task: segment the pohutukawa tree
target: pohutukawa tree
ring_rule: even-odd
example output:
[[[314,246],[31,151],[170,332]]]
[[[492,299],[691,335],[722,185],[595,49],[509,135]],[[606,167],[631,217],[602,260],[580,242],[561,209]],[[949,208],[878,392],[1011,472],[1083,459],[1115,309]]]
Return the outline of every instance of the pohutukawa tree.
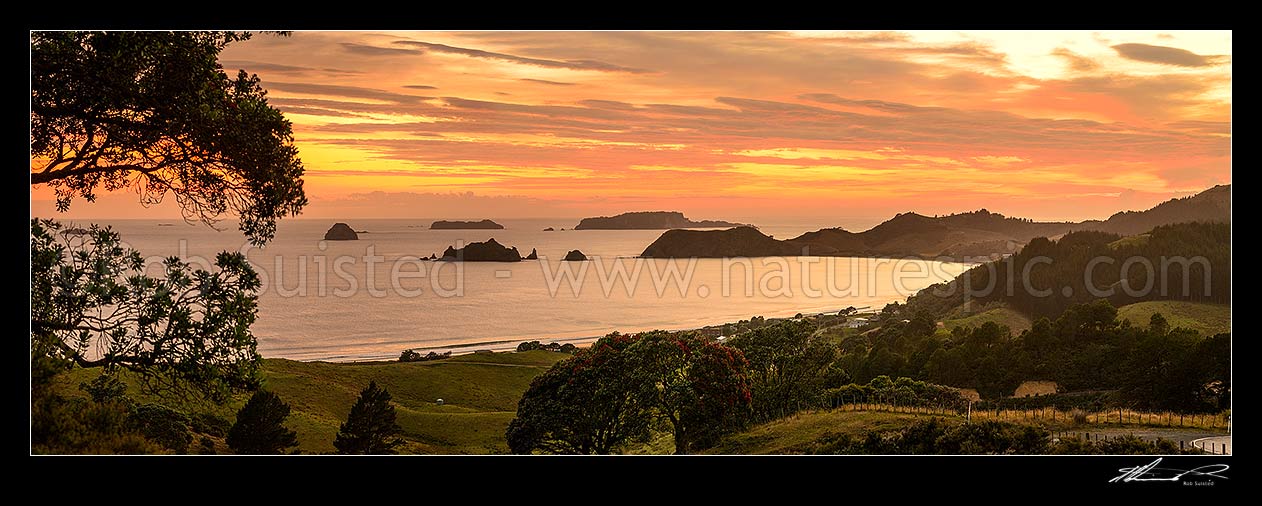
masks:
[[[817,335],[813,324],[803,319],[757,328],[733,337],[725,344],[741,351],[749,365],[747,374],[750,384],[755,417],[759,420],[775,419],[776,414],[791,413],[800,407],[816,405],[822,385],[837,354],[837,349],[826,337]]]
[[[98,192],[130,188],[140,192],[142,204],[153,204],[172,194],[188,219],[212,224],[229,211],[240,218],[240,229],[257,245],[273,237],[278,219],[298,214],[307,202],[302,183],[303,166],[293,145],[291,125],[277,109],[269,106],[258,78],[243,71],[231,78],[217,62],[218,54],[227,44],[250,38],[250,33],[224,32],[33,32],[31,36],[31,183],[46,184],[55,189],[58,209],[65,212],[77,196],[93,202]]]
[[[652,385],[642,378],[628,349],[634,342],[634,336],[615,333],[596,341],[590,348],[578,350],[574,356],[556,364],[543,374],[535,378],[519,402],[516,417],[511,421],[506,433],[507,444],[513,453],[528,454],[537,451],[560,454],[609,454],[628,443],[647,440],[652,414],[648,400],[652,398]]]
[[[150,389],[224,399],[233,390],[256,388],[259,357],[250,327],[256,317],[256,292],[261,281],[241,254],[224,252],[217,255],[214,272],[195,268],[175,257],[166,259],[162,277],[145,276],[139,252],[122,247],[117,233],[93,225],[88,231],[62,230],[56,222],[35,219],[31,223],[31,341],[34,365],[32,381],[38,386],[46,381],[46,377],[70,366],[111,369],[122,368],[136,372]]]
[[[647,402],[655,408],[659,417],[666,420],[672,428],[676,454],[686,454],[699,444],[713,444],[723,434],[739,427],[750,409],[751,395],[746,370],[748,363],[741,351],[689,331],[681,332],[652,331],[640,334],[635,344],[627,350],[636,358],[636,367],[652,387]]]
[[[100,191],[135,189],[146,206],[172,195],[188,219],[212,225],[225,214],[238,216],[241,229],[255,245],[273,238],[277,219],[298,214],[306,203],[302,180],[303,168],[293,144],[291,124],[267,100],[258,78],[243,71],[231,78],[218,63],[218,55],[228,44],[250,38],[247,32],[31,32],[31,183],[55,189],[58,210],[65,211],[77,197],[92,202]],[[220,253],[212,270],[196,269],[175,257],[166,260],[162,274],[146,276],[138,252],[123,248],[116,233],[93,226],[90,230],[62,230],[54,221],[31,220],[31,297],[32,383],[38,390],[52,375],[71,366],[132,369],[151,386],[177,386],[186,393],[199,392],[221,401],[230,390],[256,387],[259,356],[249,327],[255,319],[258,277],[241,254]]]

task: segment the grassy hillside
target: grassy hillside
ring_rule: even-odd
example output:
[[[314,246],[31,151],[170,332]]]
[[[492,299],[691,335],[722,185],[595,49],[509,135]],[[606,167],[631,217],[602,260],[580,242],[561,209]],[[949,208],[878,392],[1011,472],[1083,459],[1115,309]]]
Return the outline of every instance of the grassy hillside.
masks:
[[[848,434],[854,437],[862,437],[865,432],[871,430],[895,429],[912,423],[917,417],[911,414],[872,412],[853,412],[838,410],[823,410],[819,411],[807,411],[781,419],[755,426],[744,432],[729,436],[719,445],[703,453],[713,454],[810,454],[812,446],[822,441],[826,441],[842,434]],[[960,419],[956,417],[948,419],[954,422]]]
[[[978,327],[987,322],[993,322],[1010,328],[1014,335],[1030,328],[1032,323],[1030,319],[1016,310],[1006,307],[1000,307],[987,310],[977,314],[962,318],[943,321],[944,326],[948,331],[958,327]]]
[[[1195,330],[1205,336],[1210,336],[1220,333],[1230,332],[1231,322],[1231,305],[1180,301],[1150,301],[1127,305],[1118,309],[1119,318],[1131,321],[1135,325],[1148,326],[1152,314],[1160,312],[1172,327],[1181,327]]]
[[[552,364],[571,355],[545,351],[532,351],[521,353],[472,354],[439,361],[403,363],[383,362],[360,364],[342,364],[265,359],[262,368],[265,388],[275,392],[293,408],[286,425],[297,432],[302,453],[332,453],[332,442],[340,424],[344,422],[360,390],[372,380],[387,388],[393,397],[406,442],[400,453],[505,453],[504,431],[515,414],[516,404],[532,379]],[[210,412],[231,421],[245,400],[244,396],[225,406],[184,405],[176,407],[186,412]],[[79,369],[60,376],[61,390],[67,395],[85,395],[76,388],[80,382],[91,380],[98,372]],[[131,396],[141,402],[170,403],[139,392],[131,380]],[[441,407],[434,401],[444,399]]]
[[[926,415],[890,412],[833,410],[812,410],[752,427],[745,431],[727,436],[719,445],[702,453],[711,454],[789,454],[811,454],[821,451],[827,452],[827,447],[844,434],[860,440],[870,430],[897,430],[930,417]],[[1114,437],[1126,434],[1141,436],[1150,440],[1158,437],[1174,441],[1190,441],[1197,438],[1225,433],[1223,418],[1213,419],[1207,425],[1203,417],[1199,423],[1192,417],[1187,418],[1185,427],[1183,418],[1175,414],[1164,423],[1161,415],[1149,415],[1126,411],[1126,424],[1118,424],[1116,418],[1109,418],[1112,411],[1091,414],[1085,423],[1073,423],[1066,412],[1060,412],[1057,419],[1037,416],[1038,410],[1027,412],[1006,410],[999,420],[1005,422],[1036,427],[1050,432],[1089,433]],[[933,415],[950,425],[957,425],[964,422],[964,417]],[[990,412],[973,411],[974,421],[993,420]],[[1171,425],[1176,419],[1180,426]]]

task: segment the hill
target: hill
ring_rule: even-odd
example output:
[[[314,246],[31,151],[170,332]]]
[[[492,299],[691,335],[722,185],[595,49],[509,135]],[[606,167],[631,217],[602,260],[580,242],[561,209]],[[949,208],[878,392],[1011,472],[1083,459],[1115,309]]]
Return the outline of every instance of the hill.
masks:
[[[1106,298],[1116,306],[1156,300],[1180,300],[1189,302],[1229,304],[1231,293],[1231,229],[1229,224],[1190,222],[1156,227],[1139,240],[1127,241],[1115,234],[1096,231],[1074,231],[1055,241],[1037,237],[1016,254],[1000,262],[978,265],[945,285],[933,285],[908,299],[908,308],[940,316],[971,301],[980,304],[1002,302],[1021,313],[1036,319],[1041,316],[1054,317],[1071,305]],[[1121,269],[1126,262],[1140,262],[1138,268]],[[1028,269],[1028,283],[1017,278]],[[1088,271],[1092,279],[1083,278]]]
[[[644,250],[640,257],[647,258],[663,258],[684,257],[707,258],[739,257],[788,256],[803,255],[802,245],[792,242],[776,240],[751,227],[737,227],[732,229],[705,231],[676,229],[667,231]]]
[[[1127,235],[1139,234],[1161,225],[1188,222],[1230,222],[1230,185],[1219,185],[1191,197],[1170,200],[1146,211],[1117,213],[1105,221],[1067,222],[1036,222],[1026,219],[1009,217],[983,209],[977,211],[930,218],[913,212],[900,214],[864,232],[853,232],[840,228],[828,228],[806,233],[781,242],[793,247],[784,249],[764,243],[757,251],[796,251],[800,254],[839,256],[882,256],[935,258],[946,257],[963,261],[989,260],[1014,253],[1037,237],[1057,237],[1073,231],[1099,231]],[[783,253],[750,254],[748,247],[742,252],[728,251],[716,245],[702,246],[681,243],[685,236],[676,236],[652,249],[655,257],[690,257],[693,250],[705,250],[707,257],[764,256]],[[686,236],[694,240],[715,239],[720,235],[702,236]]]
[[[685,217],[682,212],[672,211],[650,211],[648,212],[629,212],[610,217],[595,217],[583,218],[574,229],[579,230],[609,229],[616,230],[644,230],[694,228],[721,228],[747,226],[743,224],[712,220],[693,221]]]
[[[914,414],[887,413],[871,411],[855,412],[840,410],[813,410],[800,413],[752,427],[745,431],[725,437],[719,445],[703,452],[709,454],[733,454],[756,455],[793,454],[800,455],[813,453],[817,446],[843,435],[860,438],[868,431],[897,429],[913,423],[917,418]],[[958,417],[945,418],[950,424],[959,423]]]
[[[1118,308],[1118,317],[1129,321],[1135,325],[1148,325],[1152,314],[1161,313],[1171,327],[1180,327],[1195,330],[1203,336],[1210,336],[1231,331],[1231,305],[1180,301],[1148,301],[1128,305]]]
[[[1009,328],[1013,334],[1018,334],[1022,331],[1030,329],[1032,324],[1031,320],[1023,314],[1007,307],[996,307],[966,317],[947,320],[943,320],[944,328],[949,331],[959,327],[979,327],[988,322],[993,322]]]
[[[1230,200],[1231,196],[1231,184],[1215,186],[1196,195],[1167,201],[1145,211],[1125,211],[1117,213],[1103,221],[1086,221],[1078,225],[1074,230],[1093,230],[1109,232],[1126,236],[1139,234],[1161,225],[1184,222],[1231,222]]]
[[[281,359],[264,359],[262,369],[263,387],[276,393],[293,408],[285,426],[297,432],[299,450],[305,453],[330,453],[334,451],[332,442],[340,424],[344,422],[360,390],[372,380],[389,390],[396,407],[405,442],[399,453],[460,454],[508,453],[503,434],[515,413],[517,403],[533,378],[555,363],[572,355],[546,351],[531,351],[519,353],[474,354],[427,362],[381,362],[362,364],[342,364],[322,362],[300,362]],[[59,388],[66,396],[86,396],[76,386],[95,377],[100,371],[77,369],[59,377]],[[171,406],[189,413],[208,411],[231,422],[247,397],[241,396],[225,406]],[[132,386],[129,395],[141,402],[158,402],[170,406],[171,399],[142,394],[134,388],[135,380],[127,379]],[[435,401],[440,398],[444,401],[440,407]]]

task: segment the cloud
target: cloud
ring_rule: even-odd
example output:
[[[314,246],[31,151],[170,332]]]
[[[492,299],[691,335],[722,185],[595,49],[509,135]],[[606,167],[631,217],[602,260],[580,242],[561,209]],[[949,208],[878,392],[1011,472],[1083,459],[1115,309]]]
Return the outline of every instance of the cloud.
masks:
[[[264,85],[267,89],[304,94],[321,95],[378,100],[403,104],[419,102],[433,97],[429,97],[401,94],[387,91],[353,86],[331,85],[308,83],[265,81]]]
[[[313,197],[303,217],[313,218],[317,217],[342,218],[349,216],[367,216],[391,218],[472,219],[490,216],[541,217],[576,216],[576,211],[566,209],[566,202],[561,200],[543,199],[519,195],[480,195],[469,191],[444,193],[428,192],[400,192],[375,191],[360,193],[352,193],[340,198],[327,198]]]
[[[885,31],[887,32],[875,32],[837,37],[836,39],[853,42],[864,43],[879,43],[908,42],[911,38],[907,35],[902,33]]]
[[[281,111],[287,114],[302,114],[316,116],[345,117],[350,118],[359,117],[363,117],[363,115],[338,110],[313,107],[290,106],[284,105],[272,104],[277,106]]]
[[[1179,48],[1133,43],[1126,43],[1111,46],[1120,56],[1137,61],[1186,67],[1203,67],[1215,65],[1221,62],[1221,56],[1201,55]]]
[[[1100,64],[1092,59],[1085,57],[1063,47],[1057,47],[1050,54],[1064,59],[1071,70],[1077,72],[1091,72],[1100,68]]]
[[[1195,105],[1203,94],[1212,88],[1216,79],[1197,75],[1175,74],[1167,74],[1143,77],[1119,74],[1111,75],[1078,77],[1060,84],[1067,90],[1071,91],[1104,95],[1128,104],[1133,110],[1141,111],[1146,115],[1155,115],[1175,111]]]
[[[226,69],[243,69],[252,72],[258,71],[293,74],[324,73],[342,75],[350,75],[363,74],[359,71],[331,68],[320,68],[252,61],[240,60],[224,60],[219,63]]]
[[[1031,170],[1103,159],[1120,164],[1187,157],[1216,158],[1226,155],[1230,140],[1220,135],[1224,126],[1213,122],[1184,122],[1140,130],[1128,125],[1084,120],[1029,117],[1002,111],[919,106],[889,101],[855,99],[828,94],[806,94],[801,97],[815,104],[733,97],[715,97],[716,107],[583,100],[573,105],[538,105],[443,97],[444,106],[428,102],[401,106],[306,99],[282,102],[285,106],[340,109],[352,113],[392,113],[434,117],[440,121],[396,123],[369,122],[328,124],[310,128],[321,137],[310,141],[365,149],[385,158],[443,167],[499,167],[493,177],[499,184],[536,186],[508,167],[574,167],[591,171],[570,184],[594,185],[603,178],[635,178],[632,167],[671,165],[718,177],[733,162],[784,165],[780,152],[837,152],[843,155],[793,158],[792,163],[804,169],[833,170],[840,163],[852,170],[885,171],[900,169],[957,171],[959,167],[982,167],[998,171]],[[730,174],[721,176],[723,185],[736,182]]]
[[[395,41],[394,44],[418,47],[432,52],[462,55],[477,58],[496,60],[548,68],[641,74],[652,73],[649,70],[627,67],[595,60],[584,59],[563,61],[524,57],[507,54],[419,41]]]
[[[542,84],[558,86],[573,86],[577,84],[572,82],[562,82],[539,79],[527,78],[520,79],[520,81]]]
[[[339,44],[346,51],[365,56],[384,56],[415,55],[422,53],[416,50],[398,48],[382,47],[348,42],[344,42]]]
[[[267,71],[282,82],[270,101],[294,118],[294,135],[306,153],[313,198],[372,190],[462,191],[555,198],[589,195],[654,207],[724,196],[721,206],[797,215],[836,216],[852,201],[855,209],[903,211],[925,205],[932,212],[972,209],[981,200],[994,210],[1007,203],[1017,216],[1064,219],[1080,214],[1108,216],[1117,205],[1089,195],[1116,195],[1126,189],[1154,196],[1230,179],[1230,55],[1218,66],[1151,68],[1087,49],[1134,41],[1179,46],[1184,43],[1110,32],[1111,43],[1099,45],[1086,32],[1050,37],[864,32],[536,32],[484,31],[418,35],[299,32],[302,46],[263,38],[226,49],[225,61],[285,62]],[[325,75],[300,68],[344,67],[364,72],[358,76]],[[1185,46],[1200,53],[1229,55],[1231,46]],[[302,82],[342,88],[280,88]],[[633,75],[620,69],[652,69],[654,73]]]

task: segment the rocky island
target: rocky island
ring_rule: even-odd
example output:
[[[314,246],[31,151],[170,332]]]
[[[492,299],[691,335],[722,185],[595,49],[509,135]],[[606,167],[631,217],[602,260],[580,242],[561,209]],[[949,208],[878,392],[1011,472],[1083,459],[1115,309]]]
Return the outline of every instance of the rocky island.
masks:
[[[651,211],[647,212],[630,212],[611,217],[597,217],[585,218],[573,229],[578,230],[647,230],[670,229],[703,228],[721,228],[747,226],[743,224],[712,220],[693,221],[685,217],[682,212],[672,211]]]
[[[467,244],[464,248],[459,249],[449,246],[442,255],[441,260],[450,261],[483,262],[519,262],[523,260],[516,247],[505,247],[492,238],[485,242],[475,242]]]
[[[567,253],[563,260],[566,261],[585,261],[589,259],[580,251],[578,250],[572,250]]]
[[[358,240],[358,235],[348,224],[339,222],[334,224],[326,233],[323,239],[327,241],[336,240]]]
[[[449,230],[472,229],[504,229],[503,226],[489,219],[485,219],[480,221],[453,221],[441,220],[433,222],[430,227],[431,230]]]

